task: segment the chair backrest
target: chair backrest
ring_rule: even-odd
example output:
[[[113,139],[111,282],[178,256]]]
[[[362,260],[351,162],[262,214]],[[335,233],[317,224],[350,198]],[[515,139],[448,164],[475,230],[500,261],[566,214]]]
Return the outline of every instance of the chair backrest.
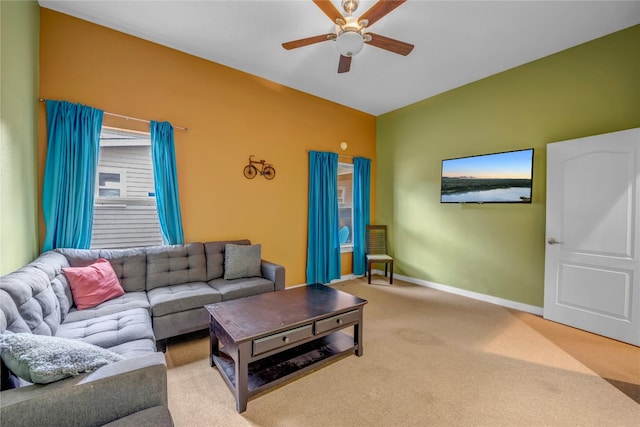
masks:
[[[365,254],[387,254],[387,241],[386,237],[387,225],[367,225],[365,235]]]

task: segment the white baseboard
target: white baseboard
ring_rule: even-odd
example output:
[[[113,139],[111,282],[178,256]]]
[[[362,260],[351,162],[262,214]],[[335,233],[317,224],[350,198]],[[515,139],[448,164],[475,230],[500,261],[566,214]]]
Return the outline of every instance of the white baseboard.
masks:
[[[424,280],[398,274],[394,274],[394,277],[406,282],[450,293],[455,294],[474,299],[533,314],[543,316],[543,308],[514,301],[496,297],[463,289]],[[358,276],[353,274],[344,275],[339,279],[334,279],[331,283],[337,283],[358,278],[364,276]],[[371,274],[384,275],[384,271],[380,270],[373,270]],[[295,285],[289,288],[304,286],[307,284]]]
[[[364,276],[360,276],[353,274],[347,274],[349,275],[344,275],[339,279],[332,280],[331,283],[337,283],[341,282],[358,278]]]
[[[514,301],[496,297],[463,289],[424,280],[395,274],[393,275],[401,280],[421,286],[423,286],[434,289],[467,297],[518,310],[541,316],[543,315],[543,308]],[[384,272],[380,270],[379,274],[384,274]]]
[[[358,278],[364,276],[358,276],[353,274],[349,274],[347,275],[342,275],[340,279],[336,279],[332,280],[330,284],[338,283]],[[286,289],[291,289],[304,286],[307,286],[307,282],[302,284],[294,285],[286,287]]]

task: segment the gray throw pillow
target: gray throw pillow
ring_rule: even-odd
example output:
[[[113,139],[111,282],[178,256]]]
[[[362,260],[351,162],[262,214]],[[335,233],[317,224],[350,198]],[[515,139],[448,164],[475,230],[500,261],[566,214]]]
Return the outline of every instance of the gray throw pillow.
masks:
[[[261,244],[249,245],[225,244],[225,251],[224,279],[228,280],[233,279],[253,277],[261,276]]]
[[[77,340],[26,333],[20,333],[12,334],[6,333],[0,335],[0,356],[9,370],[23,379],[32,383],[46,384],[60,380],[67,377],[76,376],[83,372],[90,372],[110,363],[123,360],[123,356],[100,347]]]

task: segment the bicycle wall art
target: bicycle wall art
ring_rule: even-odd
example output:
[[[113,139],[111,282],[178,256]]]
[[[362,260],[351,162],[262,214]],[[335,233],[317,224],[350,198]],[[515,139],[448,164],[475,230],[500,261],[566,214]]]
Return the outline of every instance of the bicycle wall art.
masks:
[[[255,178],[258,174],[262,176],[267,180],[271,180],[275,177],[276,171],[272,164],[268,164],[265,160],[253,161],[254,154],[249,157],[249,164],[244,167],[243,174],[247,179],[251,179]],[[254,166],[259,164],[259,167]]]

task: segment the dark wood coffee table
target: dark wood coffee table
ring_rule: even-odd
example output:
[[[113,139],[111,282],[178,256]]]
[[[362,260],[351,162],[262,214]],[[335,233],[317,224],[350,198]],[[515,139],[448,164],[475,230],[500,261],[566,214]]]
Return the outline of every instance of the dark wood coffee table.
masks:
[[[321,284],[301,287],[212,304],[205,306],[210,315],[210,365],[217,367],[236,398],[237,412],[244,412],[249,398],[353,352],[358,356],[363,355],[362,338],[363,307],[368,301]],[[353,327],[353,336],[340,330]]]

